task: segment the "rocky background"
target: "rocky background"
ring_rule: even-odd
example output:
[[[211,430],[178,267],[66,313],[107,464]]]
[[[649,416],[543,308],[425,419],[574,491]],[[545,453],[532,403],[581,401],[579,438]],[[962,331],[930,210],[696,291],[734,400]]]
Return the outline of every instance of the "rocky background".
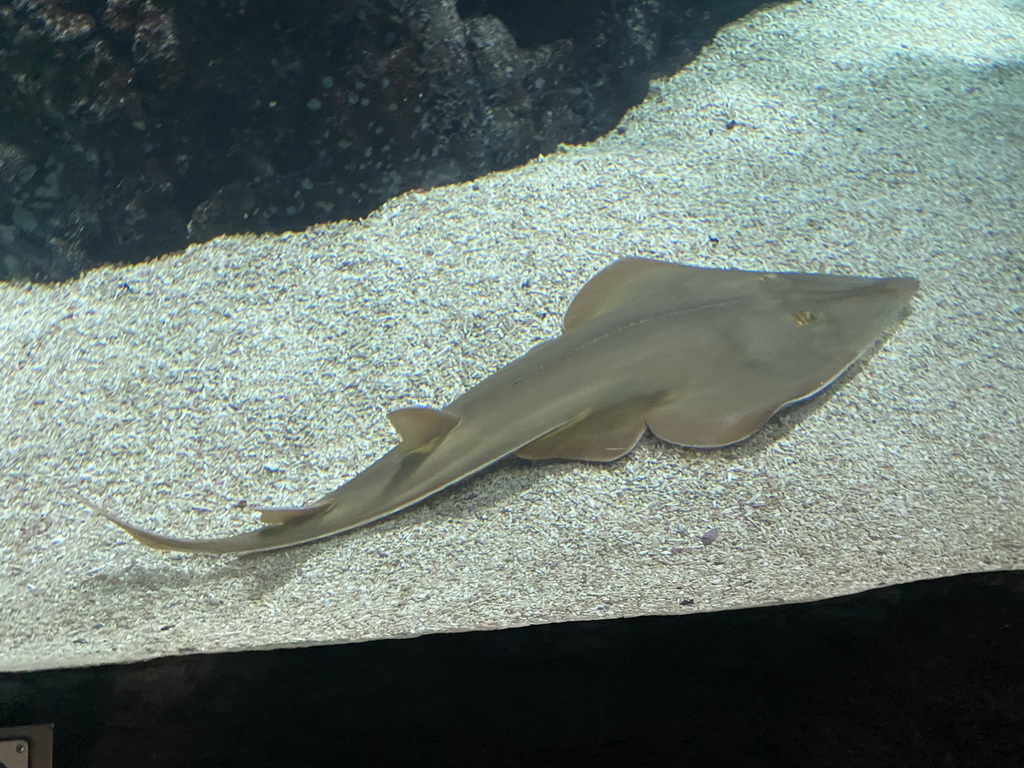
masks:
[[[320,221],[361,217],[403,190],[457,182],[497,169],[508,168],[564,143],[585,142],[613,128],[627,109],[645,97],[648,81],[689,61],[719,26],[762,4],[753,0],[313,0],[288,5],[268,0],[16,0],[0,3],[0,279],[62,280],[98,263],[141,260],[226,233],[298,230]]]

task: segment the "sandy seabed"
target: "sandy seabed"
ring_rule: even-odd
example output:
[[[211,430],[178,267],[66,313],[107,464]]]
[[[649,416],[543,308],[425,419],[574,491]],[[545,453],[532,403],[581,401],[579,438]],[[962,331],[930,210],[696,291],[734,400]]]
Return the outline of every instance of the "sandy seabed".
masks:
[[[695,62],[663,81],[606,138],[462,185],[403,195],[360,223],[345,222],[281,236],[222,238],[146,265],[96,270],[61,286],[0,286],[0,488],[0,671],[124,662],[174,654],[344,642],[571,620],[715,610],[815,599],[934,576],[1024,567],[1024,300],[1021,289],[1024,260],[1024,6],[1017,0],[818,0],[762,10],[726,28]],[[611,466],[510,461],[409,511],[357,531],[303,547],[245,558],[164,554],[146,549],[75,501],[65,489],[74,487],[142,525],[180,536],[222,535],[254,525],[239,501],[284,505],[309,501],[332,489],[393,445],[386,411],[411,404],[441,406],[557,329],[568,301],[592,273],[623,255],[717,267],[919,277],[923,286],[910,315],[875,354],[827,394],[786,412],[748,443],[712,453],[679,449],[647,437],[633,454]]]

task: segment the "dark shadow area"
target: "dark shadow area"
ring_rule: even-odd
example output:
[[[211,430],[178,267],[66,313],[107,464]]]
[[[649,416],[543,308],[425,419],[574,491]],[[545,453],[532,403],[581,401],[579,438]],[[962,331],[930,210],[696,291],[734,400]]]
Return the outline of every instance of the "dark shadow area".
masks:
[[[0,5],[0,279],[60,280],[100,263],[144,260],[221,234],[299,230],[316,223],[362,217],[402,191],[458,182],[521,164],[564,143],[586,142],[614,128],[626,110],[643,100],[651,77],[674,71],[693,58],[721,27],[764,3],[755,0],[605,0],[565,3],[428,0],[312,0],[295,6],[264,0],[242,2],[195,0],[40,0]]]
[[[0,725],[55,722],[55,765],[113,768],[121,766],[389,766],[393,765],[594,766],[691,764],[706,766],[1019,766],[1024,742],[1024,572],[971,575],[894,587],[817,603],[685,616],[613,620],[308,649],[173,658],[135,665],[0,676]]]

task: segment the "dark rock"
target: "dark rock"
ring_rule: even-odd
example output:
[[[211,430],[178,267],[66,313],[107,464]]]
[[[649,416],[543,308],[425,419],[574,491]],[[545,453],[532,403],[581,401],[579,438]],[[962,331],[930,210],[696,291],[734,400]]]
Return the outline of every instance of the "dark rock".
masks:
[[[587,141],[610,129],[645,93],[649,77],[666,72],[692,57],[719,25],[757,6],[756,0],[682,2],[678,0],[462,0],[314,0],[286,7],[272,0],[14,0],[0,6],[0,277],[66,278],[95,263],[140,260],[224,233],[300,229],[320,221],[363,216],[393,195],[415,188],[455,182],[518,164],[563,142]]]

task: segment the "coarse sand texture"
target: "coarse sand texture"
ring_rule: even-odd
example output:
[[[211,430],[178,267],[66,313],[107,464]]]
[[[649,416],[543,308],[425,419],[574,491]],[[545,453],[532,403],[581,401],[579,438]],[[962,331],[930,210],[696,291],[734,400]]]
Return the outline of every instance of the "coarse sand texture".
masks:
[[[125,662],[164,655],[344,642],[573,620],[713,610],[817,599],[915,579],[1024,566],[1024,300],[1021,281],[1024,262],[1024,5],[1018,0],[817,0],[766,8],[722,30],[715,43],[676,76],[653,83],[649,97],[604,138],[471,183],[402,195],[368,218],[279,236],[222,238],[148,264],[95,270],[63,285],[0,285],[0,671]],[[248,557],[165,554],[146,548],[75,500],[72,490],[100,501],[135,524],[180,536],[222,536],[255,526],[248,504],[298,505],[324,495],[396,444],[385,413],[411,405],[442,406],[541,340],[555,336],[569,300],[602,267],[629,255],[714,268],[916,277],[922,285],[910,313],[877,350],[825,394],[785,412],[747,442],[713,452],[678,448],[646,436],[632,453],[613,464],[508,461],[421,504],[373,525],[308,545]]]

